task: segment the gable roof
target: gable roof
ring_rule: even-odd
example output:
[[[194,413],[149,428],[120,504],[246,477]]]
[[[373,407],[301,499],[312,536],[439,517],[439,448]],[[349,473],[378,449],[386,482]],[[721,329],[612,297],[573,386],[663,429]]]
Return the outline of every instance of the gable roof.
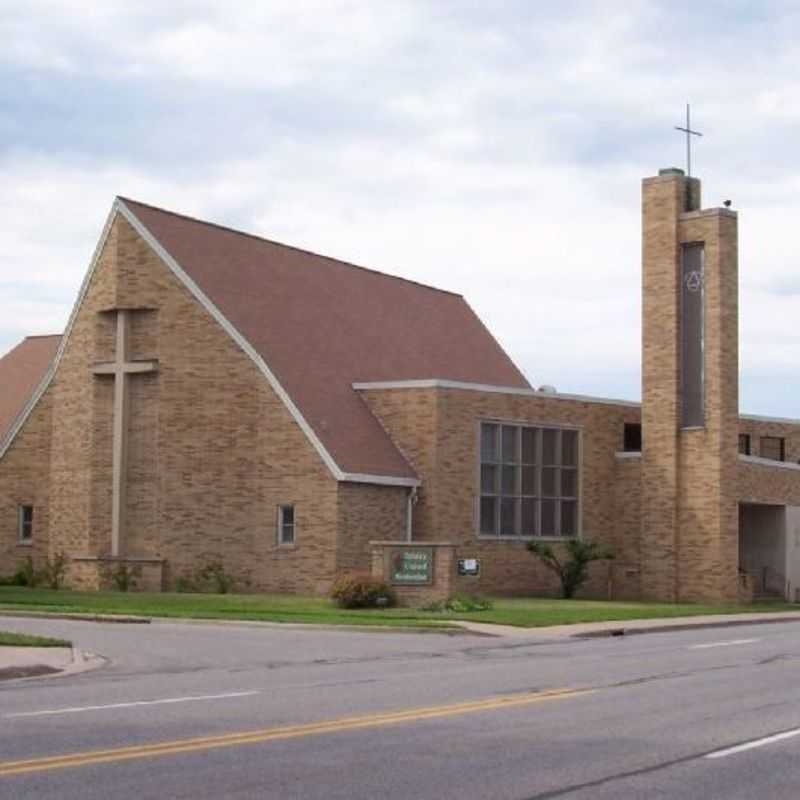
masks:
[[[381,476],[390,479],[415,479],[415,473],[353,387],[353,383],[389,380],[439,379],[526,388],[531,386],[461,296],[122,198],[117,202],[130,221],[139,223],[154,241],[211,303],[265,364],[308,427],[341,472],[354,476]]]
[[[0,444],[11,434],[15,422],[23,413],[36,390],[45,377],[55,357],[61,338],[60,334],[50,336],[29,336],[0,359]]]

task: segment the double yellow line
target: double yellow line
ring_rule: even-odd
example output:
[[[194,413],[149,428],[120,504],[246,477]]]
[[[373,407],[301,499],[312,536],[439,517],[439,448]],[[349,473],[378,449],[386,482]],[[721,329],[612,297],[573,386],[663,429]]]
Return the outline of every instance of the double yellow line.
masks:
[[[541,692],[534,692],[441,706],[426,707],[403,711],[340,719],[301,725],[278,727],[254,731],[170,741],[156,744],[127,747],[0,763],[0,777],[4,777],[44,771],[172,755],[310,736],[329,734],[368,728],[400,724],[472,713],[514,708],[556,699],[562,699],[590,693],[591,690],[561,689]]]

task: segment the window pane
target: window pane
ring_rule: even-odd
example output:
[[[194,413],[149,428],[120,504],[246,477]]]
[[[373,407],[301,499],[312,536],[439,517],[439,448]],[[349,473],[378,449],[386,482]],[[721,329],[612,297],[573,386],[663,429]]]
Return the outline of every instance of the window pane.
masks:
[[[577,447],[578,435],[576,431],[563,430],[561,435],[562,441],[562,453],[561,464],[569,466],[577,466]]]
[[[19,527],[19,538],[23,541],[28,541],[32,539],[33,529],[33,506],[20,506]]]
[[[784,454],[783,439],[776,437],[761,437],[760,444],[760,457],[779,461],[783,460]]]
[[[482,494],[497,494],[497,476],[498,468],[493,465],[481,465],[481,490]]]
[[[536,464],[536,429],[530,428],[522,428],[522,463],[527,464]]]
[[[563,469],[561,472],[561,497],[577,497],[577,471],[573,469]]]
[[[482,534],[496,534],[496,506],[497,500],[492,497],[482,497],[480,503],[480,529]]]
[[[536,467],[530,466],[522,466],[522,495],[537,495],[536,484]]]
[[[493,424],[487,424],[485,423],[481,425],[481,460],[484,462],[494,462],[498,461],[497,454],[497,434],[498,426]]]
[[[504,465],[502,468],[502,494],[507,496],[517,494],[516,485],[516,476],[518,468],[514,466],[508,466]]]
[[[739,453],[745,455],[750,455],[750,438],[749,434],[739,434]]]
[[[575,501],[562,501],[561,506],[561,534],[564,536],[575,536],[577,533],[577,505]]]
[[[555,527],[555,511],[556,501],[552,500],[541,500],[541,535],[546,536],[553,536],[557,534]]]
[[[623,449],[627,452],[640,452],[642,448],[642,427],[640,423],[624,423],[624,434]]]
[[[537,500],[525,498],[521,500],[522,516],[521,522],[522,524],[521,531],[522,535],[527,536],[537,535]]]
[[[559,470],[555,468],[542,468],[542,496],[549,497],[554,497],[558,496],[557,486],[558,486],[557,482]]]
[[[558,431],[550,429],[544,429],[542,432],[542,443],[543,463],[549,465],[553,465],[557,464],[556,455],[556,443]]]
[[[501,498],[501,535],[514,535],[517,533],[516,526],[516,511],[517,501],[511,498]]]
[[[280,511],[280,542],[283,544],[290,544],[294,542],[294,506],[281,506]]]
[[[519,428],[508,426],[502,426],[502,458],[504,463],[518,463],[518,448]]]

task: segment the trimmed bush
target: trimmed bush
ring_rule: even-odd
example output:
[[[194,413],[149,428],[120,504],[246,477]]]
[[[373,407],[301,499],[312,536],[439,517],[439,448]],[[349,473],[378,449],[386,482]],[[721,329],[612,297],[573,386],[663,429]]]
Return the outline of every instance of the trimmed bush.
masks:
[[[492,609],[492,603],[489,599],[476,595],[458,594],[451,597],[446,601],[445,606],[447,610],[460,613],[484,611]]]
[[[391,587],[384,581],[366,573],[360,574],[348,574],[340,575],[335,581],[331,591],[331,597],[340,607],[350,609],[365,608],[389,607],[396,604],[396,596]]]

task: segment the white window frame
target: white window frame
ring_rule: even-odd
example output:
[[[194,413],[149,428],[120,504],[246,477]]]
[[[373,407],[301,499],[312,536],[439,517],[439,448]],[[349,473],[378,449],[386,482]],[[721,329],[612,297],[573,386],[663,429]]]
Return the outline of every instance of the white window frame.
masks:
[[[561,542],[582,538],[583,534],[582,496],[583,484],[583,430],[581,426],[567,423],[497,418],[488,418],[477,419],[476,432],[474,527],[477,538],[486,542],[511,542],[542,541]],[[576,494],[575,498],[576,508],[575,532],[572,536],[562,535],[508,535],[483,533],[481,529],[481,499],[483,495],[481,479],[482,453],[482,428],[484,424],[565,431],[574,431],[577,435],[577,448],[575,469],[576,473]],[[542,463],[541,454],[542,439],[540,434],[537,438],[538,453],[537,460],[541,470]],[[541,493],[537,493],[540,503],[542,499]],[[537,514],[541,515],[540,505]],[[557,519],[560,525],[558,514]]]
[[[277,509],[277,540],[278,546],[285,547],[290,547],[296,545],[296,506],[293,504],[280,504]],[[284,514],[289,508],[292,512],[292,520],[291,524],[285,523]],[[285,531],[291,528],[291,540],[285,540]]]
[[[34,529],[34,505],[19,504],[18,509],[18,544],[29,546],[33,544]],[[25,515],[26,509],[30,509],[30,521],[28,524],[28,533],[26,537],[25,533],[26,525]]]

